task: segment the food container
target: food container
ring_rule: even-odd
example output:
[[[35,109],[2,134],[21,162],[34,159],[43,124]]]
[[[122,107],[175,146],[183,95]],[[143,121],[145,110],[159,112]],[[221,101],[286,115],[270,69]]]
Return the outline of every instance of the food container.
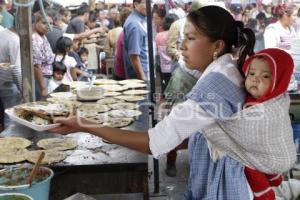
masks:
[[[88,100],[86,101],[98,100],[104,97],[104,92],[106,91],[102,88],[97,86],[85,86],[87,87],[82,87],[78,88],[77,93],[77,99],[80,100]]]
[[[49,200],[50,183],[52,178],[54,174],[50,168],[44,167],[39,167],[36,176],[34,177],[31,188],[28,183],[27,185],[27,180],[33,167],[26,167],[17,167],[7,168],[0,171],[0,194],[5,193],[20,193],[28,195],[35,200]]]
[[[0,194],[0,200],[34,200],[33,198],[25,194],[19,193],[2,193],[4,194]]]

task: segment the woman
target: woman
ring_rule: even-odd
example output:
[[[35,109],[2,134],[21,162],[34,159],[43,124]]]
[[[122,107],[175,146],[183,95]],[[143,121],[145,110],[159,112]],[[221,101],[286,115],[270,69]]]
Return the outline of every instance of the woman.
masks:
[[[45,35],[49,30],[49,29],[48,25],[46,21],[40,13],[36,13],[34,16],[34,31],[32,37],[32,43],[33,49],[32,53],[33,57],[34,73],[36,84],[36,89],[35,93],[36,95],[36,99],[39,100],[44,98],[48,95],[47,91],[48,85],[48,83],[52,75],[52,64],[54,60],[54,55],[51,48],[50,44],[47,39]],[[53,23],[51,18],[49,16],[47,20],[51,23]]]
[[[223,120],[239,110],[244,101],[245,96],[243,88],[243,79],[237,66],[241,67],[247,55],[252,55],[255,41],[254,33],[250,29],[245,29],[223,8],[216,6],[204,6],[198,10],[190,13],[187,17],[184,34],[185,38],[182,44],[182,52],[184,60],[190,69],[199,70],[203,74],[187,97],[188,99],[183,103],[173,107],[172,112],[153,128],[146,133],[115,129],[106,127],[82,126],[85,121],[80,121],[75,118],[55,120],[64,126],[52,130],[62,134],[80,131],[88,132],[101,137],[114,143],[146,153],[152,153],[157,159],[161,155],[168,152],[182,142],[185,138],[190,137],[189,144],[190,175],[188,182],[188,188],[184,196],[185,199],[228,199],[232,200],[251,199],[250,192],[244,173],[244,166],[236,161],[228,157],[224,157],[214,163],[210,156],[210,144],[206,140],[201,133],[202,129],[210,125],[215,123],[219,120]],[[240,48],[240,54],[237,63],[232,57],[232,47]]]
[[[265,48],[279,48],[286,51],[286,52],[291,53],[291,49],[293,41],[297,39],[297,36],[295,31],[292,25],[293,25],[296,19],[297,15],[297,10],[295,6],[291,5],[288,6],[284,4],[280,5],[275,8],[275,14],[278,18],[277,22],[271,24],[266,27],[264,34],[264,40]]]

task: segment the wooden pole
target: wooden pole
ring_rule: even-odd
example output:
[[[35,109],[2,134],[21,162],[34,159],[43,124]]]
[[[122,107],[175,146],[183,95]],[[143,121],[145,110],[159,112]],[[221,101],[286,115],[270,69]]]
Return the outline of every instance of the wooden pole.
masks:
[[[32,19],[31,14],[32,14],[31,7],[17,7],[18,10],[16,18],[17,26],[17,31],[20,37],[21,62],[22,71],[23,89],[23,95],[25,102],[30,102],[35,101],[35,92],[34,77],[32,59],[32,22],[31,24]],[[22,3],[27,3],[30,1],[28,0],[20,0],[17,2]]]

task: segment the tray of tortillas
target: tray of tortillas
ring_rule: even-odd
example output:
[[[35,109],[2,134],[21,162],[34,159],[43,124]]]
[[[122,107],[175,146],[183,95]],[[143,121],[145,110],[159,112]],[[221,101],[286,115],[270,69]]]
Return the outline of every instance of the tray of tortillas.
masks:
[[[27,103],[19,105],[18,105],[12,108],[6,109],[5,112],[11,119],[12,120],[23,125],[33,129],[37,131],[43,131],[51,129],[59,126],[61,124],[53,123],[53,119],[56,117],[67,117],[73,112],[69,105],[61,103],[41,102],[29,102],[31,103]]]

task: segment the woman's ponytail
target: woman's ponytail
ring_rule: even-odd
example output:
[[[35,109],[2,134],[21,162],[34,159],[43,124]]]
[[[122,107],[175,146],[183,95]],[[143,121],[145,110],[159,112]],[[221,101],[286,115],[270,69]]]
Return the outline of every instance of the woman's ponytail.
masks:
[[[247,56],[251,56],[254,54],[254,50],[255,41],[256,41],[254,32],[250,29],[248,28],[244,28],[243,23],[238,21],[236,22],[237,28],[237,38],[235,46],[238,50],[238,58],[237,63],[239,67],[240,68],[241,68]]]

